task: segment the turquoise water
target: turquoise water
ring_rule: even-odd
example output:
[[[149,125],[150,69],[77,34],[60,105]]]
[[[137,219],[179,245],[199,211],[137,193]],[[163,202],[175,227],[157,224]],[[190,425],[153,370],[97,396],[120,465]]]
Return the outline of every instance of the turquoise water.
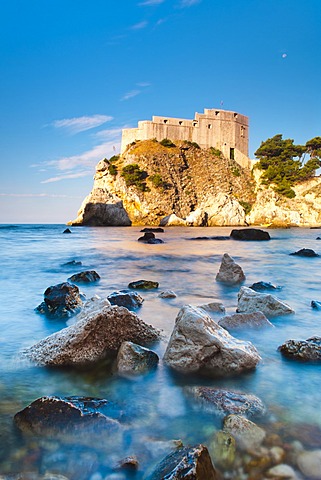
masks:
[[[228,236],[232,228],[169,228],[156,236],[164,239],[165,244],[147,245],[136,242],[140,235],[138,227],[122,228],[73,228],[71,235],[62,234],[65,225],[28,225],[6,226],[0,228],[1,269],[0,283],[0,474],[27,471],[60,473],[70,479],[103,479],[114,472],[113,466],[127,455],[136,455],[140,463],[139,471],[135,475],[123,472],[116,479],[141,478],[167,451],[167,442],[175,439],[187,443],[207,443],[222,421],[191,402],[184,393],[184,386],[203,384],[236,389],[257,395],[262,399],[271,413],[287,425],[300,422],[321,425],[320,365],[302,364],[283,360],[276,348],[287,339],[302,339],[321,334],[321,311],[312,310],[310,300],[321,300],[321,258],[301,258],[288,255],[301,248],[311,248],[321,254],[321,242],[316,240],[319,230],[301,229],[269,230],[272,240],[268,242],[240,242],[229,240],[191,241],[192,236]],[[137,313],[144,320],[163,330],[165,338],[153,349],[162,357],[178,311],[185,304],[199,305],[213,301],[221,301],[229,314],[235,312],[239,287],[225,287],[214,281],[224,252],[229,253],[242,267],[246,275],[245,286],[261,280],[283,287],[276,294],[295,310],[296,314],[272,319],[275,329],[238,333],[238,338],[251,340],[259,351],[262,360],[255,372],[228,379],[212,380],[174,375],[160,362],[157,371],[134,380],[120,379],[109,365],[101,364],[89,370],[51,369],[23,365],[19,360],[19,351],[67,325],[64,320],[48,320],[33,310],[43,299],[43,292],[49,286],[65,281],[72,274],[85,269],[95,269],[101,277],[101,282],[80,287],[87,297],[97,294],[103,297],[116,290],[126,288],[129,282],[141,279],[156,280],[161,290],[142,293],[145,301]],[[42,395],[82,395],[106,398],[116,403],[124,413],[125,433],[119,438],[111,438],[103,444],[94,436],[78,443],[68,439],[24,437],[13,426],[13,415]],[[158,299],[159,291],[173,289],[178,296],[174,299]],[[82,267],[61,266],[71,260],[81,260]]]

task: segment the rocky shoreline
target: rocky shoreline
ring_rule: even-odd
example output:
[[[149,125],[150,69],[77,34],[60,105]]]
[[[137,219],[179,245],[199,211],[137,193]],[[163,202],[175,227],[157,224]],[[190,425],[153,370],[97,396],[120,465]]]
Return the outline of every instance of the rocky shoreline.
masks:
[[[232,315],[226,315],[224,305],[216,302],[199,306],[186,305],[179,309],[171,337],[164,339],[164,334],[142,320],[137,313],[145,298],[135,290],[159,289],[159,283],[142,280],[130,283],[125,290],[116,291],[107,298],[92,297],[86,301],[76,284],[65,282],[45,289],[44,302],[35,310],[46,318],[66,319],[68,325],[20,353],[21,358],[39,367],[85,369],[106,360],[111,363],[115,375],[131,382],[160,368],[167,368],[177,375],[193,376],[194,386],[184,388],[185,399],[196,409],[204,411],[213,424],[204,429],[202,445],[183,445],[179,438],[164,441],[161,445],[151,439],[137,439],[136,450],[126,452],[126,456],[121,456],[114,445],[123,444],[135,419],[128,404],[117,405],[105,398],[48,395],[37,399],[15,414],[14,421],[23,438],[33,438],[35,453],[41,460],[43,473],[35,472],[0,475],[2,480],[123,480],[130,478],[153,480],[169,479],[216,480],[321,479],[321,428],[298,422],[288,428],[282,420],[282,415],[253,394],[230,389],[195,385],[195,378],[230,378],[251,373],[262,360],[260,353],[252,343],[233,336],[233,332],[243,332],[254,328],[264,332],[266,328],[272,328],[275,316],[294,315],[294,310],[275,296],[279,288],[268,282],[259,282],[248,287],[244,286],[246,275],[227,252],[223,257],[216,279],[226,289],[236,285],[240,287],[236,312]],[[310,362],[312,366],[321,361],[320,347],[321,339],[317,336],[304,340],[289,339],[284,345],[274,347],[289,361]],[[50,469],[50,459],[43,454],[49,444],[54,451],[60,443],[66,445],[67,455],[57,472]],[[83,271],[74,277],[76,282],[97,282],[100,276],[94,271]],[[265,234],[247,228],[248,241],[268,240]],[[167,346],[162,359],[151,348],[160,341],[165,341]],[[161,291],[159,296],[165,302],[176,296],[175,292]],[[107,455],[102,475],[98,470],[98,456]],[[68,449],[77,444],[78,456],[72,460],[73,451]],[[241,230],[234,233],[232,237],[243,237],[247,233]],[[17,466],[24,462],[23,448]]]

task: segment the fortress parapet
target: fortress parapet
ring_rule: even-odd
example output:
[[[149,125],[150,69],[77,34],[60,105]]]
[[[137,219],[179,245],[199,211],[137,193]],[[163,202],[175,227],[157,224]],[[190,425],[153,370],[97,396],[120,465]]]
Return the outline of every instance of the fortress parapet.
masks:
[[[250,168],[250,161],[248,157],[249,122],[247,117],[236,112],[217,109],[204,109],[204,113],[196,113],[193,120],[188,119],[157,116],[153,116],[151,121],[138,121],[138,128],[123,129],[122,134],[121,153],[123,153],[128,145],[133,142],[139,140],[146,140],[155,138],[159,141],[165,138],[171,139],[172,141],[185,140],[195,142],[202,148],[206,148],[213,147],[221,150],[225,157],[233,159],[243,167]]]

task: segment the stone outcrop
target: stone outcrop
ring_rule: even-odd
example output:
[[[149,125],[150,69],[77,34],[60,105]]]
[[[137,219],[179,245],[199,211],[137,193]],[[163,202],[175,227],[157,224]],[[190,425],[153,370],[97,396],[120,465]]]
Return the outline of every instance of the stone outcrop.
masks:
[[[273,187],[266,187],[260,183],[260,171],[254,170],[254,181],[249,169],[240,167],[235,161],[229,159],[210,149],[200,149],[184,144],[168,148],[155,141],[148,140],[136,143],[127,149],[123,155],[111,162],[105,159],[98,162],[92,191],[82,203],[77,219],[69,223],[73,225],[95,225],[128,226],[132,224],[149,225],[157,225],[194,226],[244,226],[248,225],[297,226],[321,225],[321,178],[317,177],[293,187],[297,196],[290,199],[274,192]],[[127,185],[122,173],[124,167],[130,164],[137,164],[142,171],[146,173],[145,187],[133,184]],[[156,171],[158,176],[158,181],[154,182]]]
[[[146,478],[146,480],[161,480],[165,479],[174,480],[219,480],[219,476],[212,463],[210,456],[206,447],[201,445],[190,447],[183,447],[165,457],[156,467],[153,473]]]
[[[198,373],[211,376],[221,376],[238,374],[244,371],[254,369],[261,358],[254,346],[249,342],[238,340],[230,335],[226,330],[222,328],[210,317],[204,312],[204,310],[188,305],[181,308],[176,319],[174,328],[164,356],[164,361],[175,370],[182,373]]]
[[[237,313],[250,313],[260,311],[268,317],[272,317],[280,315],[291,314],[295,312],[290,306],[274,297],[274,295],[257,292],[247,287],[241,287],[238,296]]]
[[[219,270],[216,276],[216,281],[223,283],[227,285],[235,285],[244,281],[245,281],[245,276],[241,266],[235,263],[234,259],[227,253],[224,253]]]
[[[87,316],[83,315],[76,323],[51,335],[23,351],[22,355],[38,365],[65,366],[74,366],[88,364],[99,361],[107,356],[115,356],[120,346],[123,341],[130,341],[143,345],[148,344],[159,339],[159,332],[154,328],[144,322],[136,315],[124,307],[113,306],[109,307],[108,306],[99,311]]]
[[[307,361],[314,361],[321,362],[321,337],[312,337],[306,340],[289,340],[285,342],[285,343],[278,347],[278,349],[285,357],[296,360]]]

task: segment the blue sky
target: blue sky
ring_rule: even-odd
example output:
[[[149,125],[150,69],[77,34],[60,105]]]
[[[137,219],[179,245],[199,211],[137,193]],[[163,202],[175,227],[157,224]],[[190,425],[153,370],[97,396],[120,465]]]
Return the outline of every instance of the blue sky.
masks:
[[[321,0],[28,0],[3,0],[0,4],[0,156],[1,166],[0,189],[0,223],[64,223],[75,217],[82,200],[91,190],[95,164],[102,158],[111,156],[119,150],[121,128],[136,126],[138,120],[150,119],[154,115],[190,118],[205,108],[223,108],[237,111],[250,117],[250,151],[252,158],[261,141],[278,133],[302,143],[315,136],[321,136]]]

